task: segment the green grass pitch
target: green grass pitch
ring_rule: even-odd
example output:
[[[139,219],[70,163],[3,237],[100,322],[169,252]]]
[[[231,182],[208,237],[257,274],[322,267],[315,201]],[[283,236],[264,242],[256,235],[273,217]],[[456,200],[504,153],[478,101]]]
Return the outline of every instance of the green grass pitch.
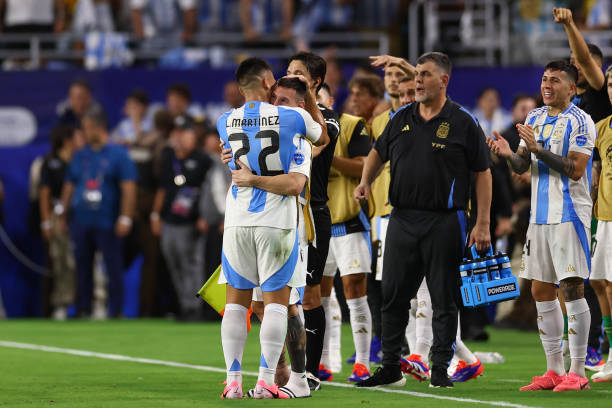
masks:
[[[507,360],[502,364],[486,364],[483,377],[456,385],[453,389],[431,390],[426,383],[418,383],[409,377],[405,387],[388,389],[393,392],[334,387],[323,383],[323,389],[315,393],[312,398],[289,401],[223,401],[218,398],[222,390],[223,373],[198,370],[187,367],[176,367],[91,357],[0,346],[0,407],[197,407],[278,405],[300,407],[405,407],[409,406],[448,407],[487,406],[577,408],[612,407],[612,383],[591,384],[592,390],[572,393],[519,392],[518,388],[545,371],[545,360],[537,333],[490,330],[491,338],[487,344],[467,344],[472,350],[500,352]],[[126,320],[102,322],[77,321],[59,322],[36,320],[0,320],[0,341],[24,343],[213,367],[224,369],[219,323],[186,324],[163,320]],[[258,325],[254,325],[247,342],[243,363],[244,371],[256,372],[259,360]],[[350,326],[344,325],[342,337],[342,354],[346,359],[353,351]],[[351,367],[345,364],[342,373],[334,375],[335,382],[345,383]],[[244,376],[245,390],[254,385],[255,377]],[[450,397],[455,399],[431,399],[427,395]],[[409,392],[400,395],[393,390]]]

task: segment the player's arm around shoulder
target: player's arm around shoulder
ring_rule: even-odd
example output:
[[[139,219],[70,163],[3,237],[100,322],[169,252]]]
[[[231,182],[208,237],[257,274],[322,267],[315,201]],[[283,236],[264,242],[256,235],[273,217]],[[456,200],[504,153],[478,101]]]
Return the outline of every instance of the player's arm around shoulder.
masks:
[[[316,146],[321,146],[329,143],[329,136],[328,136],[326,123],[318,107],[314,103],[314,109],[311,109],[313,116],[308,110],[297,107],[289,108],[295,111],[299,116],[304,125],[303,136],[312,142]],[[306,106],[308,109],[308,104]]]

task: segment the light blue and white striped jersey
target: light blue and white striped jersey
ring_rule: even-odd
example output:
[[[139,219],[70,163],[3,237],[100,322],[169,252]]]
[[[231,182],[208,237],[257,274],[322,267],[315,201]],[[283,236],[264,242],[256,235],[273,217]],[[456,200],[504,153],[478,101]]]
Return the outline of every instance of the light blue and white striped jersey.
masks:
[[[318,140],[322,131],[321,127],[304,109],[276,106],[263,102],[247,102],[240,108],[231,110],[220,117],[217,123],[217,127],[221,140],[231,147],[234,160],[228,164],[232,170],[236,170],[236,161],[240,160],[259,176],[271,176],[296,172],[310,177],[311,149],[304,137],[314,142]],[[255,187],[238,187],[232,184],[226,199],[225,227],[240,226],[262,226],[289,229],[297,228],[297,206],[295,197],[289,197],[268,192]]]
[[[586,226],[590,225],[592,206],[592,201],[590,196],[592,157],[583,175],[577,182],[551,168],[531,153],[531,169],[532,181],[531,204],[531,215],[530,222],[537,224],[556,224],[566,222],[574,222],[579,220]],[[589,115],[574,105],[570,103],[569,107],[555,117],[548,116],[548,107],[546,106],[532,110],[526,118],[525,124],[533,127],[536,134],[536,139],[539,144],[558,156],[567,157],[569,152],[573,151],[591,156],[597,135],[594,123]],[[519,146],[526,146],[522,139]]]

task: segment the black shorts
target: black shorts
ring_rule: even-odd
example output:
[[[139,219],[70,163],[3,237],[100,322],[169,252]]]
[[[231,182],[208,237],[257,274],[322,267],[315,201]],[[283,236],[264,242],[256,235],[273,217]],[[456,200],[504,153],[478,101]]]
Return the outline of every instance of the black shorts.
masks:
[[[327,205],[311,205],[313,217],[313,221],[316,233],[316,247],[309,243],[307,266],[307,274],[306,281],[308,286],[315,286],[321,283],[326,262],[329,250],[329,246],[331,235],[331,216]]]

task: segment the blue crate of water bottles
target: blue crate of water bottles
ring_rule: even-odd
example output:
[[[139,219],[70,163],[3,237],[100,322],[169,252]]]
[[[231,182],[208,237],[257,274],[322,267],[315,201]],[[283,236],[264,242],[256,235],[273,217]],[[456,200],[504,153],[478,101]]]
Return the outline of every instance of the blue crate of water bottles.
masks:
[[[501,251],[496,254],[493,253],[492,247],[490,247],[487,253],[482,257],[478,255],[475,246],[471,246],[472,260],[465,259],[460,265],[459,269],[462,282],[461,291],[463,303],[466,307],[476,307],[509,300],[517,298],[520,294],[517,278],[512,273],[509,257]]]

